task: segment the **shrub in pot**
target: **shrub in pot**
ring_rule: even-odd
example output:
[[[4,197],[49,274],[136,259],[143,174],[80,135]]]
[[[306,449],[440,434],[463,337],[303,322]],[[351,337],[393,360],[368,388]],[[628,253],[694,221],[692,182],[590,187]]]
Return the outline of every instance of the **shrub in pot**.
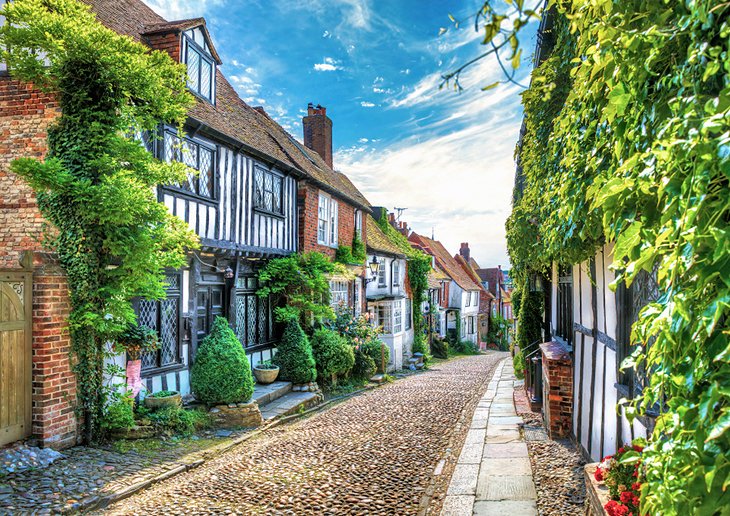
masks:
[[[241,344],[231,329],[226,318],[216,317],[211,332],[200,343],[191,372],[191,385],[196,398],[210,405],[244,402],[248,400],[253,393],[253,379],[248,360]]]
[[[336,384],[337,377],[346,375],[353,367],[355,360],[353,348],[348,343],[346,339],[334,331],[326,328],[320,328],[314,332],[311,342],[313,354],[315,360],[318,378],[329,380],[333,385]]]
[[[272,363],[270,360],[260,361],[254,368],[253,371],[257,383],[266,385],[274,382],[278,376],[280,368]]]
[[[278,351],[272,362],[280,367],[280,374],[283,379],[290,381],[296,384],[301,384],[315,381],[317,377],[316,366],[309,340],[296,319],[291,318],[287,323],[281,342],[278,347]]]
[[[146,407],[154,410],[169,407],[182,407],[182,396],[177,391],[163,390],[149,395],[145,397],[144,403]]]

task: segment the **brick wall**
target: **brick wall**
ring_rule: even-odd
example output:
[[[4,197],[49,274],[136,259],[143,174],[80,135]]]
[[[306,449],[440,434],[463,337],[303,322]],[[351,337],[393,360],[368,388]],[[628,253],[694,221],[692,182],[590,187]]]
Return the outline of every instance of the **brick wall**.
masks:
[[[20,252],[27,250],[41,250],[40,241],[43,221],[37,207],[32,189],[22,180],[9,171],[10,163],[20,156],[42,158],[46,151],[46,132],[49,125],[59,113],[57,103],[52,95],[39,92],[28,85],[12,79],[7,76],[0,76],[0,268],[19,268]]]
[[[305,181],[300,181],[298,190],[299,224],[299,250],[303,252],[318,251],[334,259],[336,249],[322,245],[317,242],[319,194],[320,190],[314,185]],[[332,200],[338,202],[338,245],[351,246],[354,236],[354,213],[356,208],[351,204],[331,196]],[[362,240],[366,245],[367,241],[366,229],[364,221],[365,214],[363,214]]]
[[[573,374],[572,367],[572,360],[569,352],[560,343],[552,341],[541,345],[542,359],[543,389],[543,408],[546,427],[551,438],[564,437],[570,436],[572,432]]]
[[[145,36],[145,43],[153,49],[167,52],[175,62],[180,62],[180,33],[161,33],[148,36]]]
[[[33,336],[32,340],[33,360],[33,397],[32,420],[33,435],[38,438],[42,445],[60,449],[74,445],[77,441],[77,423],[75,415],[76,391],[76,384],[69,354],[70,348],[70,339],[67,322],[70,308],[67,283],[65,275],[56,262],[46,253],[35,253],[34,259],[33,290]]]

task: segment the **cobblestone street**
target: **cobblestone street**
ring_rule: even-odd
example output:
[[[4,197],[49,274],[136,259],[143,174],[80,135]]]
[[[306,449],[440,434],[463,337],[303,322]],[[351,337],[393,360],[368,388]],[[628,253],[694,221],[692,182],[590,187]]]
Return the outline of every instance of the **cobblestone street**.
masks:
[[[507,354],[490,353],[437,364],[428,372],[410,377],[354,398],[305,420],[272,429],[195,469],[163,482],[109,508],[110,514],[200,514],[213,512],[247,514],[413,514],[425,509],[434,514],[439,512],[447,486],[439,478],[448,479],[453,469],[451,447],[458,453],[469,425],[460,421],[465,410],[468,418],[485,390],[496,365]]]

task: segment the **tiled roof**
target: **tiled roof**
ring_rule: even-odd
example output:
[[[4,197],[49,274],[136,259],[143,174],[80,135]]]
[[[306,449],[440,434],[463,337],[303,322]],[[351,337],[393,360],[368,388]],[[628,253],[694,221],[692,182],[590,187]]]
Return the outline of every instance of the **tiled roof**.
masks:
[[[190,118],[203,124],[218,133],[241,144],[246,150],[262,159],[273,163],[287,170],[293,169],[300,175],[306,176],[322,187],[369,212],[369,202],[347,177],[329,167],[319,155],[300,144],[276,122],[267,115],[251,107],[242,100],[221,72],[216,70],[216,94],[215,105],[198,98],[189,112]],[[101,23],[115,31],[143,42],[143,34],[165,30],[182,30],[205,23],[204,18],[198,18],[169,22],[154,12],[140,0],[82,0],[90,5]]]
[[[472,257],[470,257],[469,262],[470,267],[475,270],[479,269],[480,268],[478,264],[474,258]]]
[[[421,235],[414,235],[424,243],[426,248],[424,250],[436,258],[438,264],[462,289],[470,291],[482,289],[480,285],[472,279],[470,275],[465,271],[448,251],[444,247],[439,241],[430,239]]]
[[[497,293],[497,286],[502,283],[501,278],[500,269],[497,267],[493,268],[485,268],[476,270],[477,274],[482,281],[488,282],[488,288],[491,294],[496,297]]]
[[[394,242],[383,232],[373,217],[368,214],[366,219],[367,241],[367,249],[376,252],[382,252],[402,258],[406,257]]]
[[[431,268],[428,274],[428,278],[427,279],[429,288],[433,289],[437,289],[441,288],[441,281],[449,281],[450,277],[439,268]]]
[[[201,26],[209,47],[210,53],[218,64],[222,64],[219,54],[212,43],[212,39],[207,29],[205,19],[201,17],[160,23],[158,23],[146,26],[145,31],[142,35],[148,35],[160,33],[182,32],[192,28]]]

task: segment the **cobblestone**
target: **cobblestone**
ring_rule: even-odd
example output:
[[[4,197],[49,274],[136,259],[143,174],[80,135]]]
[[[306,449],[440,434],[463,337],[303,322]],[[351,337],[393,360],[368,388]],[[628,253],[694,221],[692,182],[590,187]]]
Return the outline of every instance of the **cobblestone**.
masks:
[[[409,377],[351,399],[307,419],[270,429],[193,470],[181,474],[108,508],[110,514],[201,514],[218,513],[255,514],[416,514],[424,499],[429,499],[428,512],[438,514],[446,489],[445,485],[434,482],[434,469],[441,474],[436,477],[449,479],[455,460],[445,460],[452,448],[458,451],[463,443],[468,426],[459,423],[465,413],[470,415],[482,394],[498,360],[505,356],[501,352],[442,363],[425,373]]]

